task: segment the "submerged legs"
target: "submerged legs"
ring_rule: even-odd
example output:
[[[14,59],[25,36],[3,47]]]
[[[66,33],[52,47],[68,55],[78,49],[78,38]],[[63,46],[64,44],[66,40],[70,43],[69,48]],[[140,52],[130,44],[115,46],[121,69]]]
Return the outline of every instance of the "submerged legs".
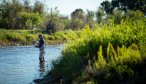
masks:
[[[44,58],[45,52],[43,48],[41,51],[40,49],[40,53],[39,58],[40,62],[44,62],[45,61]]]

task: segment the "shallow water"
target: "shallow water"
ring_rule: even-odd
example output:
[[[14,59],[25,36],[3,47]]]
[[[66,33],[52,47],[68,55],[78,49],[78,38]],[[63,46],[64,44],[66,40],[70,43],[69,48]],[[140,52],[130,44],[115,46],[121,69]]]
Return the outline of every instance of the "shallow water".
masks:
[[[34,84],[33,81],[34,79],[41,78],[45,75],[47,71],[51,69],[51,61],[56,59],[60,56],[62,45],[49,45],[47,46],[46,47],[45,57],[45,61],[44,63],[40,63],[38,57],[39,59],[39,49],[34,47],[35,46],[8,46],[0,47],[0,84]]]

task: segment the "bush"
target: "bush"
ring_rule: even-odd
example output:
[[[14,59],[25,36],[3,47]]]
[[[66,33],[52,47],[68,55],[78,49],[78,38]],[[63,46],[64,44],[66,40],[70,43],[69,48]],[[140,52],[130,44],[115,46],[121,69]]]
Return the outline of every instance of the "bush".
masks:
[[[68,42],[66,43],[64,48],[62,52],[62,57],[59,59],[53,62],[53,68],[50,73],[52,77],[59,75],[60,76],[65,80],[80,80],[86,76],[81,76],[87,74],[86,69],[88,65],[88,69],[91,68],[91,70],[87,72],[89,76],[89,73],[96,76],[99,76],[97,73],[99,72],[100,76],[106,77],[104,76],[110,73],[108,72],[114,72],[111,70],[114,70],[115,75],[109,76],[111,78],[119,73],[124,73],[129,74],[129,77],[134,74],[133,66],[138,65],[136,64],[141,64],[142,58],[141,54],[140,47],[138,47],[142,45],[141,41],[143,41],[146,35],[143,33],[146,31],[145,27],[146,23],[142,20],[136,21],[135,22],[130,20],[131,19],[125,19],[121,24],[115,25],[111,25],[106,24],[102,27],[97,25],[94,29],[90,29],[87,25],[82,31],[76,33],[72,31],[70,31],[68,36],[67,37]],[[105,73],[101,75],[102,71],[103,72]],[[79,72],[80,73],[75,73],[75,72]]]

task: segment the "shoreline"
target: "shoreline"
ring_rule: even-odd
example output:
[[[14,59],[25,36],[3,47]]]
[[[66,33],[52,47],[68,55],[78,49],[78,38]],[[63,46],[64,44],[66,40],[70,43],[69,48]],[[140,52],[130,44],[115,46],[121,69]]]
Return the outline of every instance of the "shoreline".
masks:
[[[3,46],[21,46],[30,45],[34,45],[35,43],[35,41],[29,42],[17,42],[11,41],[13,42],[0,42],[0,47]],[[53,45],[62,44],[66,41],[58,40],[48,40],[50,41],[46,41],[46,45]]]

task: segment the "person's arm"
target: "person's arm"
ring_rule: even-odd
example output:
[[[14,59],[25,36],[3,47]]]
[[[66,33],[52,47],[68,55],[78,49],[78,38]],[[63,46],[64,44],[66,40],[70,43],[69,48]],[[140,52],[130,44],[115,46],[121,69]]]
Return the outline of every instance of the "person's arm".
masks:
[[[36,42],[34,47],[39,48],[39,42]]]
[[[40,40],[36,42],[34,47],[39,48],[40,48]]]

